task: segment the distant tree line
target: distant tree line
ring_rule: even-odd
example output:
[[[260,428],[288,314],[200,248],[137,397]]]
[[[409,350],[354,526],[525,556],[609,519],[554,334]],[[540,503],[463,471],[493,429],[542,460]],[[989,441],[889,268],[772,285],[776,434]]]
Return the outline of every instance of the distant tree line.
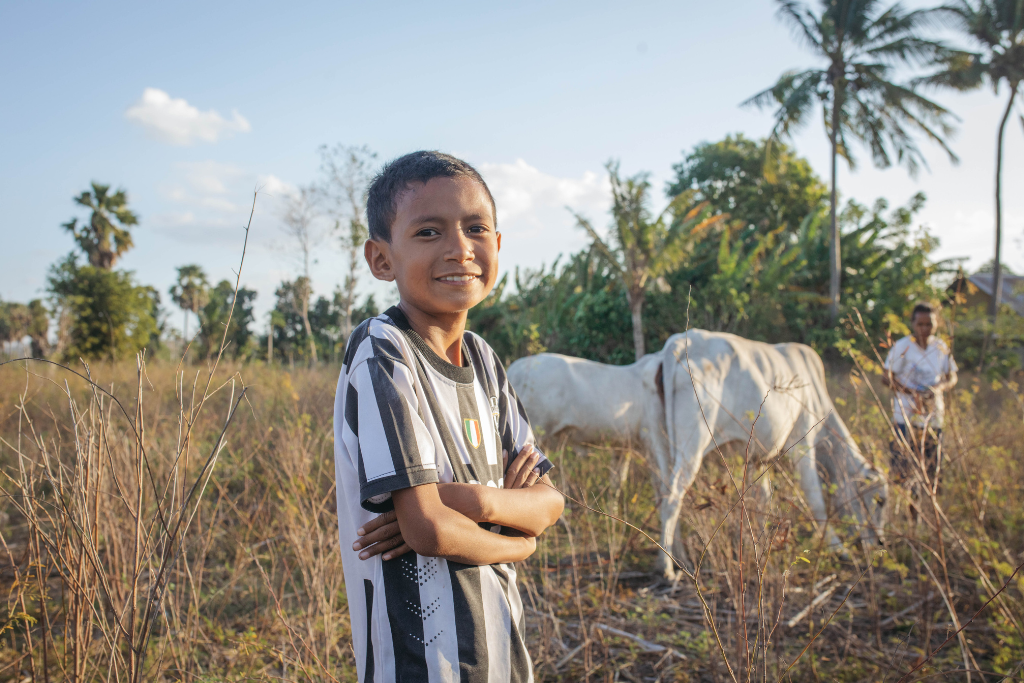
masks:
[[[176,282],[168,289],[170,303],[182,310],[181,344],[167,345],[180,334],[169,326],[159,291],[138,282],[134,273],[116,267],[122,256],[134,246],[132,231],[140,221],[130,207],[127,191],[95,182],[73,200],[88,212],[86,218],[76,217],[61,226],[74,238],[76,249],[49,268],[45,297],[25,304],[0,301],[0,341],[6,357],[27,352],[36,357],[52,357],[63,361],[123,359],[145,349],[151,357],[180,350],[187,360],[208,359],[219,352],[223,340],[226,354],[235,359],[313,363],[319,360],[338,360],[353,326],[378,312],[373,296],[357,299],[362,263],[362,244],[365,239],[365,191],[372,174],[375,154],[365,147],[321,146],[319,179],[283,199],[277,216],[286,240],[283,250],[296,256],[297,278],[280,283],[275,292],[276,300],[263,335],[255,331],[255,291],[223,278],[214,285],[200,264],[178,266]],[[336,240],[341,252],[342,281],[329,298],[313,292],[310,268],[325,241]]]
[[[731,135],[717,142],[697,144],[675,167],[665,190],[667,209],[653,215],[654,190],[646,173],[622,178],[617,164],[608,163],[612,192],[611,230],[595,229],[589,217],[576,213],[577,224],[590,236],[590,246],[538,270],[517,270],[504,276],[489,299],[470,313],[470,327],[484,335],[507,361],[544,350],[625,364],[688,326],[730,332],[770,342],[802,341],[825,353],[853,335],[845,316],[856,310],[873,340],[898,331],[911,307],[919,300],[942,301],[942,275],[952,276],[956,264],[931,259],[938,242],[925,228],[914,228],[914,217],[926,202],[923,193],[892,210],[883,199],[868,207],[848,200],[839,212],[843,267],[841,320],[831,321],[829,188],[788,144]],[[363,196],[373,157],[364,148],[321,148],[325,169],[319,185],[308,186],[287,199],[278,217],[294,258],[297,276],[278,285],[267,325],[258,331],[253,310],[257,292],[223,278],[214,285],[200,264],[182,265],[167,295],[180,312],[188,359],[205,360],[216,354],[224,338],[229,358],[290,363],[338,362],[353,326],[380,311],[373,295],[356,304],[357,283],[365,272],[359,248],[365,239]],[[143,348],[166,355],[170,332],[158,292],[113,267],[131,244],[129,228],[137,223],[124,192],[96,184],[75,201],[93,212],[87,224],[67,223],[80,248],[51,268],[48,303],[0,304],[0,336],[8,342],[30,336],[34,355],[55,355],[65,360],[126,357]],[[308,268],[323,241],[333,237],[341,242],[344,280],[330,295],[313,292]],[[768,144],[773,146],[774,177],[769,181],[763,169]],[[324,178],[349,179],[338,194]],[[57,335],[49,334],[49,319],[56,321]]]
[[[471,313],[471,325],[509,359],[546,350],[616,363],[632,362],[643,349],[658,349],[671,334],[693,327],[729,332],[769,342],[802,341],[824,352],[851,334],[842,321],[831,322],[829,265],[828,190],[804,159],[783,143],[775,143],[776,179],[769,183],[762,172],[766,141],[756,142],[736,134],[718,142],[698,144],[674,169],[675,177],[666,187],[672,219],[653,219],[648,212],[652,189],[645,173],[623,180],[614,164],[609,164],[613,190],[613,227],[607,242],[592,234],[592,246],[539,270],[520,270],[502,280],[490,298]],[[845,275],[842,289],[843,313],[857,309],[875,339],[902,320],[916,301],[942,298],[936,275],[953,270],[954,264],[929,259],[938,243],[924,228],[913,228],[913,217],[925,203],[921,193],[906,206],[891,210],[883,199],[868,207],[850,200],[839,214]],[[653,277],[644,297],[643,348],[623,331],[636,330],[628,278],[621,273],[647,269]]]

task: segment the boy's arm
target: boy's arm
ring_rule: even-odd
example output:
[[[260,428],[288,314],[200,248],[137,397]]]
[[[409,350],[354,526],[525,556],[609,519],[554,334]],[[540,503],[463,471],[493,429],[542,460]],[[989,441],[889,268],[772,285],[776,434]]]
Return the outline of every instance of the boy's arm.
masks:
[[[516,529],[532,537],[539,536],[548,528],[557,522],[564,508],[564,498],[554,487],[546,474],[539,479],[534,469],[541,455],[528,443],[517,458],[509,465],[505,475],[505,488],[500,489],[486,486],[459,484],[443,484],[438,486],[441,500],[447,507],[457,510],[475,522],[486,522]]]
[[[436,484],[428,484],[392,492],[398,524],[405,543],[418,554],[430,557],[442,557],[466,564],[478,565],[516,562],[524,560],[534,552],[536,545],[534,538],[501,536],[484,529],[468,517],[446,506],[442,501]]]
[[[557,521],[564,507],[564,501],[560,493],[555,490],[546,474],[539,481],[532,468],[540,458],[530,445],[506,470],[506,490],[472,484],[449,483],[435,485],[441,502],[447,507],[474,522],[488,522],[519,530],[531,538],[538,536]],[[390,560],[412,550],[402,533],[396,512],[392,510],[377,517],[358,529],[359,538],[353,543],[353,550],[360,551],[360,558],[364,560],[382,553],[384,560]]]
[[[362,561],[381,554],[383,560],[391,560],[413,550],[423,555],[441,556],[468,564],[486,564],[521,561],[535,551],[534,534],[527,533],[528,538],[517,538],[501,535],[482,529],[473,518],[480,516],[480,500],[471,489],[492,489],[478,485],[452,484],[418,486],[407,491],[432,488],[436,493],[419,490],[407,507],[413,511],[402,516],[407,518],[404,525],[399,521],[398,498],[403,496],[396,491],[393,495],[396,508],[369,521],[357,530],[358,538],[352,545]],[[468,540],[470,547],[456,556],[439,554],[444,547],[452,548],[452,541],[447,536],[449,532],[457,533],[456,546]],[[433,498],[435,494],[445,511],[435,514]],[[407,541],[406,532],[415,536],[414,541]],[[465,493],[451,495],[461,489]],[[438,538],[438,529],[442,530]]]

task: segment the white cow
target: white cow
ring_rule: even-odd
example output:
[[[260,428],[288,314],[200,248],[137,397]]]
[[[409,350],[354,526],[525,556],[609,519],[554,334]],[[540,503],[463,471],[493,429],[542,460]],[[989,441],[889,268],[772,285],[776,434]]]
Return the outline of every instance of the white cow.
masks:
[[[512,363],[508,375],[533,422],[550,436],[564,434],[577,441],[618,440],[640,445],[655,460],[655,483],[660,498],[661,544],[683,557],[675,535],[683,498],[696,476],[703,458],[717,446],[750,439],[751,414],[757,415],[751,453],[764,463],[785,452],[792,458],[810,508],[817,521],[825,523],[827,515],[817,463],[836,487],[833,499],[836,510],[860,520],[867,539],[880,532],[886,491],[879,474],[863,459],[827,393],[821,360],[811,348],[800,344],[770,345],[723,333],[693,330],[670,338],[661,352],[650,354],[629,366],[612,366],[551,353],[527,357]],[[665,557],[664,572],[670,576],[674,569]]]

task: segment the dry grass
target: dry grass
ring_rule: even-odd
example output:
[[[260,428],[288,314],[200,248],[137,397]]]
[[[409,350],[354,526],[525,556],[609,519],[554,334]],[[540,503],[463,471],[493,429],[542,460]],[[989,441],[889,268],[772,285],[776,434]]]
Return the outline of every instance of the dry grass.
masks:
[[[206,368],[96,364],[90,373],[110,397],[58,367],[19,363],[0,368],[0,596],[0,681],[101,680],[355,680],[334,507],[331,415],[337,368],[289,371],[259,366],[220,367],[205,393]],[[1013,573],[1024,559],[1024,421],[1017,386],[989,386],[965,376],[952,403],[945,442],[947,457],[937,498],[920,502],[920,521],[912,522],[896,488],[886,547],[830,550],[812,523],[784,462],[777,465],[771,499],[735,494],[745,470],[743,446],[709,458],[688,498],[683,526],[690,558],[700,566],[696,582],[664,583],[655,573],[657,551],[641,534],[572,502],[522,571],[530,644],[540,681],[966,680],[965,662],[973,681],[1023,680],[1024,576]],[[579,501],[618,514],[654,535],[658,524],[648,472],[641,456],[603,447],[581,452],[549,444],[560,487]],[[866,380],[856,369],[831,375],[833,396],[867,456],[885,464],[890,438],[886,421]]]

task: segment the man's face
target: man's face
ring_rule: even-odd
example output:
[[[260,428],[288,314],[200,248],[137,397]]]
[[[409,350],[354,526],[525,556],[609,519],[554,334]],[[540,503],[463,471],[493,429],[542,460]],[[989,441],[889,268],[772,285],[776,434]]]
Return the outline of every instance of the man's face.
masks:
[[[482,301],[492,289],[496,281],[500,240],[490,199],[481,184],[469,178],[433,178],[426,183],[415,183],[399,197],[395,219],[391,229],[391,242],[368,241],[364,251],[375,278],[396,282],[403,303],[431,315],[442,315],[466,311]]]
[[[919,312],[913,317],[912,328],[915,339],[922,342],[927,341],[933,333],[936,326],[936,322],[934,314]]]

